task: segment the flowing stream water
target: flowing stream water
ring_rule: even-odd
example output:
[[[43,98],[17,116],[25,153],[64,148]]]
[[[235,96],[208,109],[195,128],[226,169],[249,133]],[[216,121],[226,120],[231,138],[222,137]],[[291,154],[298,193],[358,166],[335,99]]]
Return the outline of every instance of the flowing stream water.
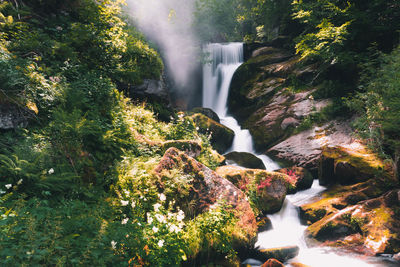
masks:
[[[274,229],[259,233],[256,245],[262,248],[272,248],[296,245],[300,248],[300,252],[298,256],[287,263],[289,267],[291,262],[299,262],[311,267],[328,267],[333,266],[351,267],[374,266],[397,266],[388,262],[381,258],[373,257],[361,259],[354,255],[341,253],[330,248],[308,248],[303,236],[304,230],[308,227],[301,224],[297,206],[304,204],[320,194],[325,188],[319,185],[317,179],[311,188],[286,197],[283,207],[278,213],[269,216]],[[220,118],[222,124],[232,129],[235,133],[234,141],[231,148],[227,151],[249,152],[254,154],[262,160],[267,170],[272,171],[280,168],[278,164],[271,160],[268,156],[257,154],[254,148],[252,136],[247,129],[242,129],[234,117],[228,115],[227,108],[227,102],[230,84],[234,73],[243,62],[243,43],[213,43],[206,45],[203,49],[205,54],[208,55],[211,61],[203,65],[203,107],[210,108],[216,112]],[[262,262],[252,261],[254,266],[261,265]]]

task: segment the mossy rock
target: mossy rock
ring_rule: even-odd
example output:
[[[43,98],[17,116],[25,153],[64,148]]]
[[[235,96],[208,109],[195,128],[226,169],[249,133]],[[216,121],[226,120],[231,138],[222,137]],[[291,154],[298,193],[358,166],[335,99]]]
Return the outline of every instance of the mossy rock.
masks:
[[[266,169],[266,168],[262,160],[255,156],[254,154],[246,152],[238,152],[234,151],[228,153],[224,155],[226,159],[227,164],[229,165],[233,163],[234,163],[242,167],[254,169]]]
[[[228,149],[230,148],[233,142],[234,136],[234,131],[223,125],[219,123],[200,113],[195,114],[191,115],[195,124],[199,128],[198,132],[205,134],[211,134],[211,143],[216,150],[220,153],[224,153]]]
[[[297,246],[287,246],[283,247],[273,248],[267,249],[263,249],[259,250],[259,254],[257,258],[261,260],[266,261],[270,259],[276,259],[282,262],[284,262],[292,258],[294,258],[299,254],[300,248]]]
[[[209,108],[199,107],[194,107],[189,113],[189,114],[193,114],[200,113],[217,122],[220,123],[220,119],[218,115],[213,110]]]
[[[369,255],[373,255],[385,253],[398,253],[400,250],[400,237],[398,234],[400,231],[400,190],[392,190],[385,193],[388,188],[379,181],[373,180],[349,186],[343,186],[337,185],[322,194],[322,198],[316,202],[301,206],[301,216],[303,220],[307,220],[311,225],[307,228],[306,233],[307,241],[311,244],[317,241],[324,242],[324,245],[340,247]]]
[[[214,206],[218,206],[222,202],[230,208],[226,211],[231,211],[234,217],[234,226],[232,240],[233,248],[237,250],[253,246],[257,231],[257,227],[254,213],[244,193],[226,179],[220,176],[215,172],[178,149],[171,147],[165,153],[160,162],[153,171],[154,175],[158,181],[158,187],[169,197],[176,200],[176,205],[180,207],[185,213],[189,217],[193,218],[207,211]],[[165,187],[168,183],[168,188]],[[169,191],[164,190],[169,189]]]
[[[374,153],[366,148],[360,149],[354,149],[338,146],[340,147],[327,147],[323,148],[322,155],[319,166],[319,176],[320,184],[324,185],[336,183],[339,183],[344,185],[353,184],[365,181],[371,178],[377,177],[389,184],[395,185],[399,182],[394,178],[393,169],[391,164],[386,163]]]
[[[288,193],[294,193],[300,190],[309,189],[312,185],[314,180],[312,174],[306,169],[302,167],[292,166],[294,167],[284,168],[276,171],[282,173],[283,173],[288,175],[291,179],[290,181],[293,187],[293,190]]]
[[[189,140],[170,140],[168,141],[162,142],[161,147],[162,153],[165,153],[169,148],[173,147],[178,149],[179,150],[184,152],[189,156],[194,158],[200,155],[202,149],[201,144],[195,141]]]
[[[374,180],[367,180],[369,181],[348,186],[336,185],[331,187],[321,195],[317,201],[300,206],[300,216],[303,221],[311,224],[316,222],[324,217],[347,207],[358,203],[365,200],[375,198],[381,196],[385,191],[385,186],[378,181]]]
[[[286,174],[275,172],[270,172],[258,169],[246,169],[235,166],[223,166],[216,169],[216,172],[221,176],[229,180],[245,193],[249,198],[256,212],[256,213],[269,214],[275,213],[281,209],[288,190],[291,190],[292,186],[289,181],[290,179]]]

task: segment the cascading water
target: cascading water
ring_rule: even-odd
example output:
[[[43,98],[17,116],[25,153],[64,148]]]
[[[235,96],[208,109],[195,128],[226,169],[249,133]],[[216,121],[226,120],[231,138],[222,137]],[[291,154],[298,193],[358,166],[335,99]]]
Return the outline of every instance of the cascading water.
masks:
[[[205,54],[210,56],[211,61],[203,65],[203,107],[210,108],[214,110],[221,119],[221,123],[234,131],[235,135],[232,146],[227,152],[232,151],[256,153],[254,148],[252,136],[251,136],[249,131],[241,128],[235,118],[227,115],[227,103],[230,85],[234,73],[243,62],[243,43],[228,43],[224,44],[214,43],[205,46],[203,50]],[[267,170],[271,171],[274,170],[279,169],[279,165],[274,162],[268,157],[265,155],[255,155],[262,160]]]
[[[291,262],[300,262],[311,267],[319,267],[340,266],[347,267],[376,266],[394,266],[375,258],[370,258],[368,262],[357,259],[349,255],[338,255],[332,249],[324,248],[308,248],[303,237],[303,233],[306,228],[300,221],[298,211],[296,205],[301,205],[320,193],[326,188],[319,186],[318,181],[314,181],[312,188],[287,197],[280,212],[270,216],[273,228],[274,229],[260,233],[256,245],[262,248],[270,248],[296,245],[300,247],[300,253],[296,258],[291,260]],[[233,144],[229,151],[249,152],[255,154],[252,137],[248,130],[242,130],[235,118],[227,115],[227,102],[230,84],[234,73],[239,66],[243,63],[243,43],[227,43],[225,44],[209,44],[204,47],[204,52],[210,55],[211,62],[204,65],[203,70],[203,107],[211,108],[219,115],[222,124],[232,129],[235,133]],[[263,160],[266,169],[270,171],[280,169],[278,165],[265,155],[255,155]]]

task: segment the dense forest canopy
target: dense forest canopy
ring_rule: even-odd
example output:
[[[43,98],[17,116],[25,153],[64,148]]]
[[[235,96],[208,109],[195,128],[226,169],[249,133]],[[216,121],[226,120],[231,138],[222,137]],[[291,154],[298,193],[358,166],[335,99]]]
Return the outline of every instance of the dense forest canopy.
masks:
[[[214,258],[236,258],[235,245],[248,238],[242,229],[237,229],[237,219],[228,207],[221,205],[202,213],[197,211],[193,202],[186,200],[192,196],[192,181],[205,175],[191,160],[190,169],[197,171],[196,175],[176,170],[159,173],[155,171],[168,147],[178,147],[192,151],[197,161],[214,170],[221,162],[221,156],[216,153],[210,143],[210,130],[202,132],[190,114],[171,112],[158,103],[131,101],[127,92],[147,79],[159,80],[165,70],[158,46],[149,43],[135,25],[126,8],[125,0],[0,0],[0,113],[10,111],[18,116],[17,125],[0,131],[0,266],[177,266],[203,258],[206,263]],[[397,173],[400,168],[400,2],[396,0],[195,0],[191,27],[199,45],[209,42],[243,41],[247,43],[267,44],[278,37],[284,37],[286,48],[299,56],[301,63],[315,63],[320,72],[307,86],[312,87],[319,82],[324,85],[319,97],[332,97],[335,101],[334,116],[357,113],[354,129],[383,157],[395,164]],[[174,12],[171,8],[169,23],[174,23]],[[161,121],[157,117],[164,112],[169,115]]]

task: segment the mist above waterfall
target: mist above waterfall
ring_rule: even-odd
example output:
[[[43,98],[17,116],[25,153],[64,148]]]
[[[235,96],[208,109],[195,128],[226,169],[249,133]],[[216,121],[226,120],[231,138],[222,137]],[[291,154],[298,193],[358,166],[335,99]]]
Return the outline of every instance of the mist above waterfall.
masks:
[[[194,6],[194,0],[127,0],[129,11],[137,24],[138,28],[150,39],[156,43],[160,48],[170,75],[173,80],[175,87],[183,89],[191,86],[190,82],[191,76],[198,63],[196,46],[198,47],[197,41],[191,28],[192,26]]]

